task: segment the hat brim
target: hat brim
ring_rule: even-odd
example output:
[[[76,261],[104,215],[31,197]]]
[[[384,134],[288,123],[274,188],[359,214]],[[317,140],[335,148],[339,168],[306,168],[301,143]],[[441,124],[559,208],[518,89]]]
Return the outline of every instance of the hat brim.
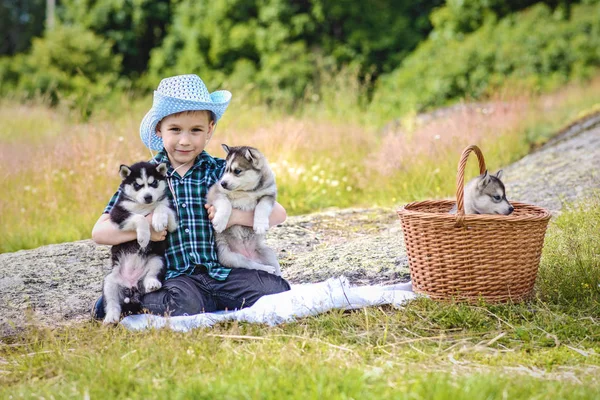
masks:
[[[209,111],[213,113],[217,123],[223,115],[229,104],[232,96],[230,92],[226,90],[220,90],[210,93],[211,102],[201,102],[197,101],[180,99],[163,95],[155,91],[154,96],[153,106],[144,117],[140,125],[140,136],[144,144],[151,150],[160,151],[163,147],[163,139],[156,135],[156,126],[165,117],[179,112],[201,110]]]

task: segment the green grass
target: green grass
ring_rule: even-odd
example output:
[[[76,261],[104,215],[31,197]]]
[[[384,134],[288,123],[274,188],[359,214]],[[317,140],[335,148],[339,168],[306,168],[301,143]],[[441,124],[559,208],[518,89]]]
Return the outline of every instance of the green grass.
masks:
[[[0,397],[12,396],[57,398],[88,395],[92,398],[144,398],[185,397],[195,393],[203,398],[393,398],[416,395],[426,398],[463,398],[469,393],[477,398],[503,398],[505,392],[512,398],[574,398],[593,398],[599,388],[596,375],[600,367],[599,322],[583,317],[599,309],[567,312],[548,308],[541,304],[473,307],[437,304],[427,300],[420,300],[399,311],[388,308],[373,308],[347,313],[338,311],[273,328],[239,323],[222,324],[214,329],[201,329],[183,334],[164,330],[138,333],[128,332],[121,328],[106,328],[90,323],[55,331],[33,329],[25,335],[0,348],[2,367]]]
[[[523,304],[489,305],[444,304],[420,298],[399,309],[380,307],[347,312],[338,310],[275,327],[233,322],[184,333],[161,330],[130,332],[121,327],[111,328],[90,322],[52,330],[33,325],[21,335],[2,339],[0,343],[0,398],[168,398],[361,399],[463,399],[595,399],[600,390],[600,287],[578,288],[596,283],[600,273],[600,264],[591,256],[600,254],[597,226],[600,222],[600,198],[595,198],[584,208],[571,208],[551,223],[540,270],[535,299]],[[581,269],[564,273],[576,265]]]
[[[538,283],[539,290],[542,295],[542,300],[560,305],[583,305],[600,302],[600,194],[596,194],[589,202],[576,206],[567,207],[567,211],[553,223],[553,228],[547,233]]]

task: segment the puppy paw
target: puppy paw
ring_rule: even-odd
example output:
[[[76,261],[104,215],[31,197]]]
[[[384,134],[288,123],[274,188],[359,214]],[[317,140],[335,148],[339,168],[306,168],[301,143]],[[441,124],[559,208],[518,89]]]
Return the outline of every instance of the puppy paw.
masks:
[[[170,232],[174,232],[177,228],[178,224],[177,222],[177,218],[173,215],[169,215],[168,219],[167,230]]]
[[[137,232],[137,241],[141,248],[144,248],[149,244],[151,236],[150,231],[142,230]]]
[[[276,268],[273,266],[268,265],[255,262],[254,262],[249,266],[252,268],[257,270],[261,270],[267,272],[271,274],[275,274],[276,272]]]
[[[146,278],[144,281],[144,286],[146,293],[152,292],[160,289],[162,286],[161,282],[157,279],[155,278]]]
[[[161,232],[162,231],[167,227],[168,223],[168,214],[164,213],[157,213],[155,212],[152,217],[152,225],[153,229],[157,232]]]
[[[223,232],[226,229],[228,220],[221,215],[216,215],[212,222],[214,230],[219,233]]]
[[[256,234],[261,235],[265,234],[269,228],[269,223],[267,219],[261,220],[259,220],[255,219],[254,222],[253,229]]]
[[[120,312],[108,311],[103,321],[103,324],[107,325],[112,324],[116,324],[119,322],[120,316]]]

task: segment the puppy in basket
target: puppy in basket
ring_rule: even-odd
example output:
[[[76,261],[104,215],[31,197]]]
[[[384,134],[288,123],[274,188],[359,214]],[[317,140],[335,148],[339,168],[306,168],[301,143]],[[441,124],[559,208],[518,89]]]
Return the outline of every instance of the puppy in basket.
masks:
[[[465,214],[490,214],[509,215],[514,211],[514,207],[507,200],[505,191],[505,187],[501,179],[503,171],[499,170],[496,174],[489,174],[487,170],[467,183],[464,190],[464,204]],[[457,213],[457,206],[455,205],[450,211],[451,215]]]
[[[232,268],[236,267],[260,270],[280,276],[281,272],[276,253],[264,243],[265,234],[269,227],[269,216],[276,200],[277,192],[274,175],[270,168],[264,155],[256,148],[244,146],[240,147],[230,147],[224,144],[222,146],[227,155],[225,172],[220,180],[209,189],[207,196],[207,202],[213,205],[216,210],[212,223],[216,234],[215,238],[219,262],[223,265]],[[254,211],[254,222],[253,227],[234,225],[226,228],[233,208],[245,211]]]

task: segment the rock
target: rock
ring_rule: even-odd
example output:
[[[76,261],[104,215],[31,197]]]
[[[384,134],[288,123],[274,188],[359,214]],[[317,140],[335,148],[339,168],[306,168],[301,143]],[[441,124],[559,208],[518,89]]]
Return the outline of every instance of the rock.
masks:
[[[331,210],[327,212],[289,218],[284,224],[269,231],[267,241],[279,254],[284,277],[293,283],[318,281],[343,274],[349,277],[350,281],[358,284],[392,282],[408,280],[407,262],[396,262],[404,253],[398,219],[393,209],[366,209]],[[110,246],[98,246],[90,240],[44,246],[36,249],[0,254],[0,337],[11,334],[31,323],[54,326],[89,318],[91,307],[101,293],[103,279],[110,269]]]
[[[97,245],[90,240],[44,246],[36,249],[0,254],[0,334],[9,334],[31,322],[53,325],[57,325],[79,319],[86,318],[89,314],[89,309],[101,291],[103,278],[109,269],[109,247]]]
[[[562,141],[560,136],[552,140],[553,146],[546,145],[504,169],[504,180],[508,199],[539,205],[548,209],[554,214],[558,214],[565,204],[587,198],[600,188],[600,124],[600,117],[593,117],[592,120],[597,121],[590,129],[581,130],[590,126],[589,122],[583,121],[579,131],[574,131],[575,127],[568,128],[564,133],[568,138]]]

